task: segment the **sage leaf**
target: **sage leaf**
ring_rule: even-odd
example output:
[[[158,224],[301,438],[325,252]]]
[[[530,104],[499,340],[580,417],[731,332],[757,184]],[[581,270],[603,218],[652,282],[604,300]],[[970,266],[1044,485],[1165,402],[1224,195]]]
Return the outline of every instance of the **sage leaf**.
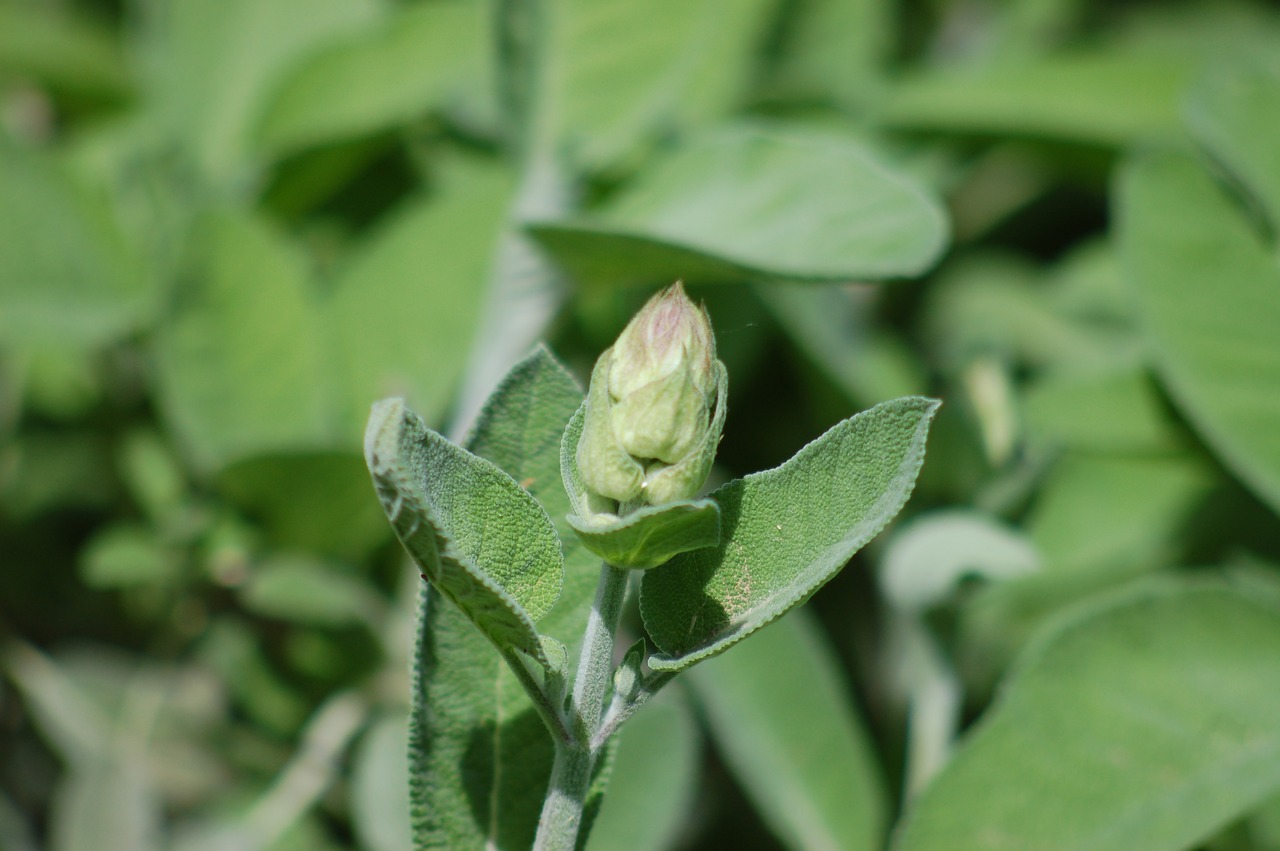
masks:
[[[400,539],[432,585],[456,603],[499,649],[516,648],[546,664],[541,642],[532,622],[547,612],[558,597],[563,570],[562,556],[551,521],[536,500],[498,467],[458,447],[430,429],[397,398],[376,403],[371,414],[365,443],[366,459],[382,504]]]
[[[1237,208],[1193,157],[1175,153],[1157,153],[1135,159],[1121,172],[1118,188],[1118,234],[1124,265],[1140,314],[1141,324],[1159,375],[1179,408],[1228,469],[1274,510],[1280,511],[1280,396],[1280,348],[1276,344],[1276,329],[1280,327],[1280,271],[1272,248],[1264,245],[1242,210]]]
[[[947,223],[938,203],[911,179],[878,161],[863,143],[834,134],[798,131],[780,132],[751,127],[738,127],[699,137],[656,161],[602,211],[577,220],[535,222],[528,227],[533,236],[579,277],[595,280],[684,279],[738,280],[763,277],[784,280],[837,280],[902,277],[920,273],[934,262],[947,241]],[[784,220],[776,214],[781,209],[792,211]]]
[[[532,845],[553,757],[552,740],[537,717],[529,697],[483,635],[471,627],[461,609],[426,588],[415,653],[410,734],[411,793],[415,847],[525,849]],[[572,655],[594,593],[599,561],[581,546],[563,520],[570,506],[559,475],[559,449],[565,422],[582,402],[582,392],[570,375],[545,348],[540,347],[514,367],[488,399],[466,444],[469,450],[497,465],[544,505],[561,532],[565,556],[565,574],[560,599],[538,624],[544,646],[556,647],[555,639],[569,646]]]
[[[1280,612],[1227,587],[1168,582],[1149,585],[1089,605],[1038,635],[1019,660],[998,701],[908,813],[894,847],[899,851],[1035,849],[1091,849],[1095,851],[1168,851],[1199,846],[1209,836],[1280,790],[1280,722],[1274,709],[1280,701]]]
[[[662,652],[649,658],[653,670],[678,671],[720,652],[799,605],[836,574],[856,551],[885,527],[907,501],[922,463],[929,424],[940,403],[923,397],[908,397],[884,403],[838,424],[778,468],[730,482],[710,494],[722,511],[722,538],[718,546],[685,553],[646,573],[642,582],[641,609],[646,628]]]

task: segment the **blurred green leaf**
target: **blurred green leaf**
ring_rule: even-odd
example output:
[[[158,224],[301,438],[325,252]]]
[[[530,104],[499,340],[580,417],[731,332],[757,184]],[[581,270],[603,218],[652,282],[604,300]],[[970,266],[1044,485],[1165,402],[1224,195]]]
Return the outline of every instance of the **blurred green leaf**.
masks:
[[[1214,480],[1211,471],[1193,456],[1133,457],[1069,453],[1059,459],[1042,485],[1037,502],[1024,525],[1043,558],[1047,569],[1055,571],[1085,571],[1109,568],[1131,570],[1160,565],[1175,554],[1177,534],[1199,500],[1208,496]]]
[[[413,847],[408,786],[408,714],[402,710],[378,719],[363,735],[353,758],[351,779],[352,789],[351,797],[353,824],[362,848],[372,851],[403,851]]]
[[[1181,154],[1163,153],[1132,160],[1119,176],[1116,202],[1119,244],[1157,371],[1180,409],[1225,465],[1273,509],[1280,512],[1280,416],[1280,346],[1276,346],[1276,329],[1280,327],[1280,272],[1273,252],[1262,244],[1251,224],[1195,161]]]
[[[132,81],[126,58],[111,32],[90,16],[53,4],[6,2],[0,4],[0,85],[14,80],[35,82],[59,92],[114,101],[132,93]]]
[[[321,563],[302,557],[282,557],[273,559],[259,566],[241,591],[240,598],[246,610],[262,616],[304,624],[333,627],[357,623],[375,624],[379,613],[383,607],[374,590],[358,578],[340,573]]]
[[[82,347],[103,345],[136,329],[152,316],[157,294],[155,284],[103,201],[78,185],[56,160],[0,142],[0,227],[0,338],[11,344],[51,344]]]
[[[160,831],[163,812],[157,792],[153,787],[143,764],[137,758],[92,761],[75,767],[61,782],[51,817],[52,830],[49,851],[158,851],[162,848]]]
[[[1033,573],[1040,568],[1040,555],[1024,536],[980,512],[957,510],[933,512],[914,519],[897,530],[887,544],[881,561],[880,584],[887,601],[902,610],[922,611],[945,602],[968,576],[976,576],[997,580]]]
[[[836,425],[779,467],[728,483],[709,496],[720,505],[723,534],[719,545],[679,555],[664,565],[644,573],[640,606],[647,630],[662,652],[649,658],[652,669],[678,671],[721,652],[802,603],[844,566],[851,556],[883,529],[908,499],[923,460],[928,427],[940,402],[919,397],[909,397],[881,404]]]
[[[84,582],[92,588],[117,588],[164,583],[176,579],[182,564],[175,553],[168,549],[152,530],[139,526],[122,524],[108,527],[94,536],[81,553],[81,575]]]
[[[359,560],[392,537],[384,515],[368,479],[367,468],[358,454],[337,452],[294,452],[254,456],[226,466],[217,477],[218,490],[235,506],[262,523],[276,547],[330,554],[344,559]]]
[[[1275,145],[1275,136],[1280,124],[1280,69],[1242,66],[1216,69],[1192,91],[1185,110],[1189,130],[1206,150],[1233,172],[1264,209],[1273,229],[1280,229],[1280,146]]]
[[[320,360],[322,350],[327,350],[305,261],[296,247],[265,221],[247,214],[224,212],[209,215],[200,228],[203,237],[193,262],[193,276],[177,294],[174,316],[162,327],[156,343],[159,389],[163,408],[172,428],[199,467],[210,471],[255,453],[325,447],[333,432],[328,409],[328,379]]]
[[[373,18],[378,5],[370,0],[277,0],[268,4],[250,0],[188,0],[158,8],[149,35],[146,72],[152,110],[161,127],[174,137],[218,194],[244,189],[250,168],[253,130],[272,93],[306,56],[334,42]]]
[[[398,211],[358,248],[336,276],[332,291],[323,303],[328,370],[334,379],[341,439],[354,442],[363,429],[370,405],[377,399],[398,394],[430,422],[438,424],[465,367],[494,246],[503,223],[511,187],[508,174],[494,167],[473,168],[439,195],[411,202]]]
[[[277,156],[300,148],[337,142],[398,126],[450,102],[464,80],[484,74],[483,62],[486,35],[483,4],[462,0],[391,7],[382,20],[313,54],[294,66],[263,109],[257,144]]]
[[[542,221],[528,226],[532,235],[574,273],[587,280],[703,279],[736,280],[757,277],[792,280],[836,280],[913,276],[935,262],[947,239],[945,214],[923,187],[878,161],[872,152],[854,140],[830,134],[739,128],[704,137],[675,149],[651,165],[599,213],[566,222]]]
[[[886,803],[879,768],[837,660],[816,623],[800,609],[729,652],[694,669],[689,675],[697,700],[707,714],[712,739],[766,823],[787,848],[799,850],[860,851],[880,848],[886,819]]]
[[[607,794],[587,840],[585,851],[665,851],[675,847],[695,802],[700,770],[701,738],[692,714],[683,699],[673,699],[674,691],[646,705],[622,729]]]
[[[998,701],[907,815],[894,847],[903,851],[1079,848],[1154,851],[1194,847],[1217,829],[1248,811],[1280,788],[1280,726],[1274,708],[1280,698],[1280,612],[1224,588],[1170,585],[1128,593],[1089,607],[1044,633],[1026,651]]]
[[[1177,130],[1179,97],[1196,72],[1195,65],[1179,55],[1154,52],[1123,52],[1115,48],[1112,52],[1066,53],[1039,58],[1003,61],[970,69],[940,68],[914,72],[901,79],[890,92],[881,119],[894,127],[955,133],[1044,137],[1113,147],[1156,134],[1169,135]]]
[[[1164,453],[1178,448],[1179,441],[1154,383],[1144,370],[1136,366],[1119,365],[1100,369],[1062,371],[1046,374],[1032,385],[1023,397],[1024,411],[1028,432],[1036,439],[1082,451],[1125,453]]]
[[[776,89],[777,95],[786,98],[818,97],[846,108],[860,110],[868,106],[883,85],[892,40],[894,5],[884,0],[803,0],[790,6],[774,79],[768,91]]]
[[[772,4],[758,0],[619,0],[605,4],[581,0],[556,0],[548,2],[532,69],[514,69],[514,73],[528,76],[516,84],[527,88],[525,109],[533,109],[531,132],[564,148],[571,161],[589,169],[602,169],[637,152],[659,132],[669,128],[701,125],[722,116],[746,90],[752,53],[762,33]]]

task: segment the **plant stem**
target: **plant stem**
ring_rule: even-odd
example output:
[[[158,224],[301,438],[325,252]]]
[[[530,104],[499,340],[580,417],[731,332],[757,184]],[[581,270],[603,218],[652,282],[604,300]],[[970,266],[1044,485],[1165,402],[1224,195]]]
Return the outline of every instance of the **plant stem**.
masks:
[[[574,851],[582,824],[583,811],[600,747],[593,745],[612,677],[614,640],[628,582],[628,571],[604,563],[602,568],[595,601],[587,623],[574,681],[573,697],[570,710],[574,736],[571,743],[557,741],[555,759],[534,847],[535,851]]]

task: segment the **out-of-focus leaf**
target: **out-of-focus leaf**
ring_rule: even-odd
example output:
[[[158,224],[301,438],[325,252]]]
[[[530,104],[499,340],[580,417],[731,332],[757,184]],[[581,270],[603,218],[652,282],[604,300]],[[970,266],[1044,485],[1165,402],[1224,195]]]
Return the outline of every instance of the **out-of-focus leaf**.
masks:
[[[113,478],[106,442],[101,434],[74,431],[54,434],[28,434],[11,446],[6,468],[0,468],[0,491],[6,512],[16,519],[26,518],[57,508],[103,508],[122,498]]]
[[[1157,371],[1180,409],[1228,468],[1274,509],[1280,511],[1280,396],[1280,347],[1276,343],[1276,329],[1280,327],[1280,266],[1246,219],[1191,157],[1167,152],[1139,158],[1124,168],[1118,183],[1117,218],[1122,255]]]
[[[341,438],[354,441],[362,430],[373,400],[399,394],[429,422],[438,423],[465,367],[494,246],[504,219],[510,188],[509,176],[497,168],[476,169],[441,193],[429,199],[411,202],[365,243],[339,273],[324,307],[329,372],[334,376]]]
[[[1027,574],[1040,568],[1040,559],[1036,550],[1024,536],[985,515],[970,511],[954,510],[927,514],[912,521],[896,532],[886,547],[881,566],[880,583],[888,600],[900,609],[920,611],[944,602],[965,577],[976,576],[998,580]]]
[[[838,662],[816,624],[800,609],[724,655],[694,669],[689,675],[696,697],[708,716],[711,738],[768,825],[789,849],[856,851],[880,848],[886,817],[886,801],[877,764]]]
[[[10,344],[52,344],[84,347],[102,344],[135,330],[153,314],[156,295],[154,282],[101,199],[88,193],[51,159],[0,142],[0,260],[0,338]]]
[[[847,108],[865,108],[883,84],[884,66],[892,42],[893,5],[885,0],[805,0],[789,6],[788,30],[782,45],[773,83],[778,96],[801,98],[820,97]]]
[[[117,459],[118,466],[131,495],[150,519],[161,524],[182,507],[187,496],[183,472],[177,460],[158,434],[150,429],[139,429],[128,434],[121,443]]]
[[[909,397],[881,404],[836,425],[779,467],[728,483],[709,495],[721,508],[722,537],[719,545],[682,554],[643,575],[641,608],[646,628],[662,652],[649,658],[652,669],[678,671],[721,652],[802,603],[844,566],[848,559],[881,530],[905,504],[923,461],[928,427],[940,402],[920,397]]]
[[[1196,87],[1188,102],[1186,113],[1189,129],[1202,145],[1236,175],[1267,213],[1272,227],[1280,230],[1280,147],[1274,142],[1280,124],[1280,70],[1244,66],[1217,69]]]
[[[263,652],[251,630],[240,620],[224,617],[214,621],[199,643],[199,654],[202,660],[216,671],[231,690],[236,701],[258,724],[282,736],[294,736],[306,718],[309,707],[305,698],[283,681]]]
[[[373,589],[355,577],[340,573],[320,563],[299,557],[279,557],[261,565],[241,591],[241,599],[246,610],[262,616],[318,626],[340,626],[361,622],[373,624],[382,607]]]
[[[588,168],[603,168],[634,153],[657,132],[675,126],[701,125],[723,114],[746,89],[752,52],[767,23],[770,4],[759,0],[624,0],[601,4],[584,0],[556,0],[548,5],[541,42],[534,47],[536,67],[518,72],[529,78],[516,83],[527,87],[525,108],[532,110],[530,131],[564,147],[571,160]]]
[[[582,219],[531,224],[530,232],[574,273],[587,280],[701,279],[732,280],[757,277],[802,280],[903,277],[920,273],[933,263],[947,240],[947,224],[943,212],[923,187],[878,161],[868,149],[853,140],[825,133],[781,132],[739,128],[701,138],[676,149],[654,163],[603,210]]]
[[[1056,571],[1084,571],[1113,567],[1129,570],[1157,565],[1174,554],[1172,540],[1198,500],[1207,495],[1213,483],[1212,473],[1191,456],[1133,457],[1069,453],[1060,459],[1041,488],[1038,502],[1026,522],[1027,531],[1044,558],[1046,568]]]
[[[81,575],[86,584],[95,588],[115,588],[164,583],[176,578],[181,565],[176,554],[165,547],[152,530],[140,526],[119,525],[109,527],[95,536],[81,553]]]
[[[471,627],[462,611],[429,587],[422,593],[410,729],[410,791],[415,842],[426,847],[477,847],[489,843],[499,848],[523,848],[531,846],[553,757],[551,740],[529,699],[483,635]],[[559,475],[560,442],[564,424],[582,402],[582,391],[546,349],[539,349],[515,367],[490,397],[467,444],[475,452],[497,464],[539,498],[564,534],[565,578],[560,598],[538,628],[572,647],[582,630],[599,571],[598,561],[582,548],[563,521],[570,504]]]
[[[79,96],[116,100],[130,93],[132,82],[124,55],[107,30],[95,24],[90,17],[53,4],[19,3],[0,3],[0,83],[13,79],[33,81],[57,91]]]
[[[900,339],[874,320],[860,295],[841,287],[812,285],[800,287],[779,284],[756,286],[756,291],[797,347],[803,352],[856,402],[871,404],[891,398],[920,393],[927,387],[923,369],[916,356]]]
[[[563,557],[551,521],[539,503],[500,468],[454,444],[430,429],[397,398],[377,402],[370,417],[365,446],[366,460],[384,510],[403,545],[435,591],[448,597],[502,652],[521,651],[547,665],[547,659],[533,622],[548,612],[558,598],[563,574]]]
[[[1138,590],[1087,608],[1045,633],[1027,649],[997,702],[908,814],[894,847],[901,851],[1090,848],[1099,851],[1173,851],[1194,846],[1280,789],[1280,723],[1273,708],[1280,700],[1280,612],[1225,588],[1170,585]]]
[[[187,287],[177,294],[176,314],[163,326],[157,342],[159,388],[162,405],[172,427],[200,468],[214,469],[250,455],[274,451],[325,447],[332,432],[326,376],[321,363],[321,328],[304,259],[282,235],[257,218],[228,212],[210,215],[201,226],[203,237]]]
[[[96,760],[74,767],[60,785],[51,814],[52,833],[49,851],[157,851],[162,847],[160,831],[162,816],[161,802],[140,759]]]
[[[224,191],[247,177],[254,126],[274,90],[305,56],[339,39],[372,19],[378,6],[370,0],[279,0],[267,4],[252,0],[191,0],[163,6],[154,27],[156,35],[147,67],[152,106],[161,125],[178,140],[205,176]]]
[[[637,713],[622,729],[607,794],[586,843],[586,851],[665,851],[673,847],[696,799],[701,738],[692,715],[683,699],[672,699],[665,693]]]
[[[447,103],[467,78],[483,74],[482,62],[487,35],[483,4],[462,0],[450,0],[395,7],[395,11],[375,25],[333,44],[294,67],[264,108],[257,144],[276,155],[300,148],[335,142],[397,126]]]
[[[9,851],[37,851],[34,833],[25,815],[7,795],[0,794],[0,846]]]
[[[408,714],[403,712],[378,719],[364,734],[353,758],[351,780],[351,798],[353,826],[362,847],[370,851],[403,851],[413,847],[408,789]]]
[[[222,470],[216,481],[221,493],[249,516],[262,522],[275,544],[282,548],[324,553],[357,561],[376,546],[390,540],[391,532],[375,495],[369,487],[367,469],[359,455],[336,452],[293,452],[286,454],[261,455],[233,463]]]
[[[1065,371],[1047,374],[1034,383],[1023,399],[1028,432],[1036,438],[1076,450],[1115,453],[1166,453],[1177,448],[1179,443],[1154,384],[1146,371],[1136,366],[1121,366],[1097,370]]]
[[[908,74],[891,91],[881,119],[897,127],[972,134],[1012,134],[1105,145],[1123,145],[1141,137],[1177,131],[1179,98],[1196,71],[1195,65],[1176,55],[1113,52],[1053,56],[995,63],[969,70],[942,68]]]

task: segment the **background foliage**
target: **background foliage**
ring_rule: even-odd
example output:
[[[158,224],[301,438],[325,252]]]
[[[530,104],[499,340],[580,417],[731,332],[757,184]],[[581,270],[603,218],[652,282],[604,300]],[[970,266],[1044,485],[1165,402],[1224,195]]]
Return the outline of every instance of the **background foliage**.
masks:
[[[0,849],[406,849],[405,720],[417,579],[392,541],[360,457],[360,434],[372,400],[399,393],[434,426],[460,437],[500,375],[542,337],[582,375],[652,288],[682,276],[709,306],[733,386],[717,481],[774,466],[833,423],[885,399],[920,392],[944,398],[920,482],[903,518],[803,609],[694,671],[626,728],[591,850],[683,847],[1280,849],[1280,266],[1280,13],[1265,3],[1048,0],[546,0],[540,21],[517,20],[523,4],[454,0],[0,0]],[[521,48],[527,26],[541,33],[538,51]]]

